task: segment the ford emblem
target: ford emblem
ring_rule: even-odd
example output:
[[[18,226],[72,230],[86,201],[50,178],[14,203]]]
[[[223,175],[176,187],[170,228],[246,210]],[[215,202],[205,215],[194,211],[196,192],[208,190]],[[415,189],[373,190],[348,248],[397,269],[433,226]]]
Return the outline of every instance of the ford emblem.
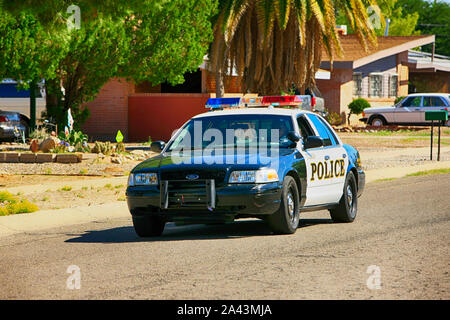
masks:
[[[191,180],[195,180],[199,178],[199,175],[195,174],[190,174],[186,176],[186,179]]]

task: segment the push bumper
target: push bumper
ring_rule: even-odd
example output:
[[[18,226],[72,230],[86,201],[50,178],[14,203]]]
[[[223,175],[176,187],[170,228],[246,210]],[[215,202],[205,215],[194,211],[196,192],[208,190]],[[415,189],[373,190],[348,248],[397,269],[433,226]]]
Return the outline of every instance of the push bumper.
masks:
[[[212,192],[208,197],[207,192],[201,193],[184,192],[183,190],[178,190],[174,192],[168,189],[167,201],[165,197],[165,191],[161,192],[163,185],[151,187],[138,186],[132,187],[128,187],[126,193],[129,210],[132,215],[140,215],[155,214],[163,216],[169,221],[174,221],[186,218],[205,220],[216,219],[220,220],[229,217],[234,217],[239,215],[250,216],[256,216],[272,214],[279,209],[281,201],[281,185],[277,182],[268,184],[252,185],[243,184],[229,185],[215,188],[211,188]],[[188,201],[187,199],[195,199],[195,201]]]

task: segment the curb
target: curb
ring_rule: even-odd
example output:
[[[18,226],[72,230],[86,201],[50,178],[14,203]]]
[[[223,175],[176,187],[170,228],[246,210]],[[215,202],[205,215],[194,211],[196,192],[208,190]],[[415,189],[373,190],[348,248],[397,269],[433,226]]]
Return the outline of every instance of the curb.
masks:
[[[27,214],[19,214],[0,217],[0,238],[21,233],[36,232],[42,230],[58,227],[88,223],[96,221],[106,221],[118,218],[126,218],[130,216],[126,202],[121,202],[117,201],[116,203],[60,209],[56,210],[45,210]],[[381,179],[394,178],[400,178],[416,172],[437,169],[443,169],[450,168],[450,161],[440,161],[416,166],[387,168],[370,170],[366,171],[366,183],[370,183]]]
[[[99,220],[105,221],[118,218],[130,217],[126,202],[122,202],[110,203],[106,204],[53,210],[45,210],[27,214],[20,214],[4,216],[0,217],[0,238],[20,233],[36,232],[42,230],[58,227],[87,223]]]

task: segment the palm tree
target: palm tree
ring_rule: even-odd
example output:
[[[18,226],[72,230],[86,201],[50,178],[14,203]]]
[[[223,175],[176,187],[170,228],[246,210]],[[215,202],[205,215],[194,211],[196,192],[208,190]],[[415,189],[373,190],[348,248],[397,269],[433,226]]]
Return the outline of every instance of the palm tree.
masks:
[[[335,27],[335,10],[343,10],[351,27],[357,35],[363,47],[367,50],[369,44],[376,44],[375,31],[369,20],[366,7],[375,5],[375,0],[219,0],[219,11],[214,20],[214,39],[210,51],[210,68],[216,75],[216,92],[218,97],[223,96],[223,74],[230,74],[233,69],[242,77],[242,92],[256,92],[260,94],[279,94],[283,91],[287,92],[294,85],[301,90],[314,83],[314,76],[320,64],[322,49],[326,52],[331,62],[336,54],[341,56],[342,52],[338,34]]]

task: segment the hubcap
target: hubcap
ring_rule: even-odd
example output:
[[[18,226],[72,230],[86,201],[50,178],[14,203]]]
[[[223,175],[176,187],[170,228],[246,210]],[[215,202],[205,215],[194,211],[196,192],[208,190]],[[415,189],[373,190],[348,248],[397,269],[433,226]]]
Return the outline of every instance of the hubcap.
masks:
[[[295,217],[295,204],[292,193],[290,191],[287,196],[287,205],[288,211],[291,221],[294,221]]]
[[[354,199],[354,197],[352,189],[350,185],[348,185],[347,188],[347,201],[350,211],[351,216],[353,217],[355,212]]]
[[[373,126],[378,126],[376,127],[381,126],[382,126],[383,123],[382,122],[380,119],[375,119],[372,123]]]
[[[294,212],[295,208],[294,199],[291,192],[289,192],[287,196],[287,200],[288,208],[289,216],[290,214],[292,221],[294,218]]]

